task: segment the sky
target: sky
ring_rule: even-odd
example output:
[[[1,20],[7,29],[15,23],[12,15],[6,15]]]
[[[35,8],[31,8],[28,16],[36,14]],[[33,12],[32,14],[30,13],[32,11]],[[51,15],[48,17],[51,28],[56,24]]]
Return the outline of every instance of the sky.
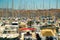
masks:
[[[51,8],[56,9],[56,6],[59,10],[60,8],[60,0],[58,0],[58,3],[57,2],[57,0],[44,0],[44,3],[43,0],[13,0],[13,9],[15,9],[19,10],[17,9],[22,10],[32,10],[45,9],[53,9]],[[11,9],[12,7],[12,0],[0,0],[0,8],[7,8]],[[57,4],[57,6],[55,5]]]

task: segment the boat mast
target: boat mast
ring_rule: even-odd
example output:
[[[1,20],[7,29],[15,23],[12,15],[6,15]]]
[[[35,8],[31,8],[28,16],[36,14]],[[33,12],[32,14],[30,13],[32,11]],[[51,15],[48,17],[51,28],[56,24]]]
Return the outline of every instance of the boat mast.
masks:
[[[56,0],[56,9],[58,9],[58,0]]]
[[[34,3],[36,3],[36,7],[37,13],[36,15],[38,18],[39,14],[37,2]]]
[[[40,8],[39,13],[39,18],[42,14],[41,13],[41,2],[40,4]]]
[[[34,0],[33,1],[34,8],[32,9],[36,9],[36,8]],[[33,12],[35,16],[33,17],[36,17],[36,14],[33,10]]]
[[[8,16],[8,9],[9,11],[8,6],[8,1],[6,0],[6,19]]]
[[[18,9],[19,7],[18,14],[17,13],[18,17],[22,16],[20,14],[20,4],[21,6],[20,0],[19,0],[19,4]]]
[[[14,17],[14,13],[13,8],[14,4],[14,0],[12,0],[12,17]]]
[[[3,17],[3,1],[2,4],[2,13],[1,17]]]
[[[33,6],[34,2],[34,1],[35,0],[32,0],[32,7],[33,5],[32,10],[36,8]],[[32,17],[35,17],[35,15],[34,11],[33,14],[34,16]],[[33,9],[33,7],[34,7],[34,8]]]
[[[30,19],[29,13],[31,12],[28,12],[28,16]],[[29,7],[28,6],[28,8],[29,8]],[[30,10],[29,9],[29,11],[30,11]]]
[[[41,16],[43,16],[43,10],[42,12],[43,6],[43,0],[41,0],[42,2],[40,8],[41,6]]]
[[[51,0],[50,1],[50,10],[52,5],[51,4]],[[52,12],[50,11],[50,15],[53,16]]]
[[[43,1],[43,12],[44,10],[44,0]],[[44,17],[44,12],[42,14]]]
[[[49,1],[49,7],[48,12],[48,16],[52,16],[50,14],[50,0]]]
[[[25,16],[26,12],[25,10],[27,9],[26,4],[26,0],[25,0],[21,2],[24,2],[23,6],[24,4],[23,12],[22,16],[25,17],[27,16]]]
[[[55,17],[57,13],[58,5],[58,0],[56,0],[56,10],[55,13],[56,11]],[[57,18],[58,17],[56,17],[56,18]]]
[[[2,17],[2,13],[3,7],[0,13],[0,19]],[[1,2],[1,4],[2,4],[2,3]]]

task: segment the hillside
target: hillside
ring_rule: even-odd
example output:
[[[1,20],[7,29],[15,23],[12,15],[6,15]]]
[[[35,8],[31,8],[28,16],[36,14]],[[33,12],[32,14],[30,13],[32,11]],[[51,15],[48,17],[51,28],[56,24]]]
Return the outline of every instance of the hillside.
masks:
[[[25,17],[29,16],[33,16],[36,17],[34,16],[46,15],[44,16],[49,15],[54,15],[58,17],[60,17],[59,14],[60,16],[60,9],[55,9],[43,10],[13,10],[12,12],[12,9],[6,9],[8,10],[4,9],[2,10],[1,8],[0,10],[0,16],[3,16],[1,15],[6,16],[6,15],[9,16],[24,16]]]

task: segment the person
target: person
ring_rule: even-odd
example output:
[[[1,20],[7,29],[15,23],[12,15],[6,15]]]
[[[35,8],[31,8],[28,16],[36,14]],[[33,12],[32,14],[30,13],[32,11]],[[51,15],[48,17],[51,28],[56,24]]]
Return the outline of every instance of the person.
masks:
[[[50,37],[46,37],[46,40],[53,40],[53,37],[51,35]]]
[[[28,33],[24,34],[25,38],[24,36],[24,40],[32,40],[31,36],[33,36],[29,33],[31,32],[26,32]]]
[[[49,37],[47,35],[46,40],[49,40]]]
[[[41,36],[40,38],[39,34],[36,34],[36,38],[37,40],[41,40]]]
[[[53,38],[54,37],[50,36],[50,40],[53,40]]]

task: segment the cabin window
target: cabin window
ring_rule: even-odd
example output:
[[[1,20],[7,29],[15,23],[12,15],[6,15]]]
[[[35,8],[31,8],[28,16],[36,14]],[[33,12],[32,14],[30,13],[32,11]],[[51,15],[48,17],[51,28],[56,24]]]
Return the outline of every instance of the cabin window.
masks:
[[[18,23],[12,23],[12,25],[18,25]]]

